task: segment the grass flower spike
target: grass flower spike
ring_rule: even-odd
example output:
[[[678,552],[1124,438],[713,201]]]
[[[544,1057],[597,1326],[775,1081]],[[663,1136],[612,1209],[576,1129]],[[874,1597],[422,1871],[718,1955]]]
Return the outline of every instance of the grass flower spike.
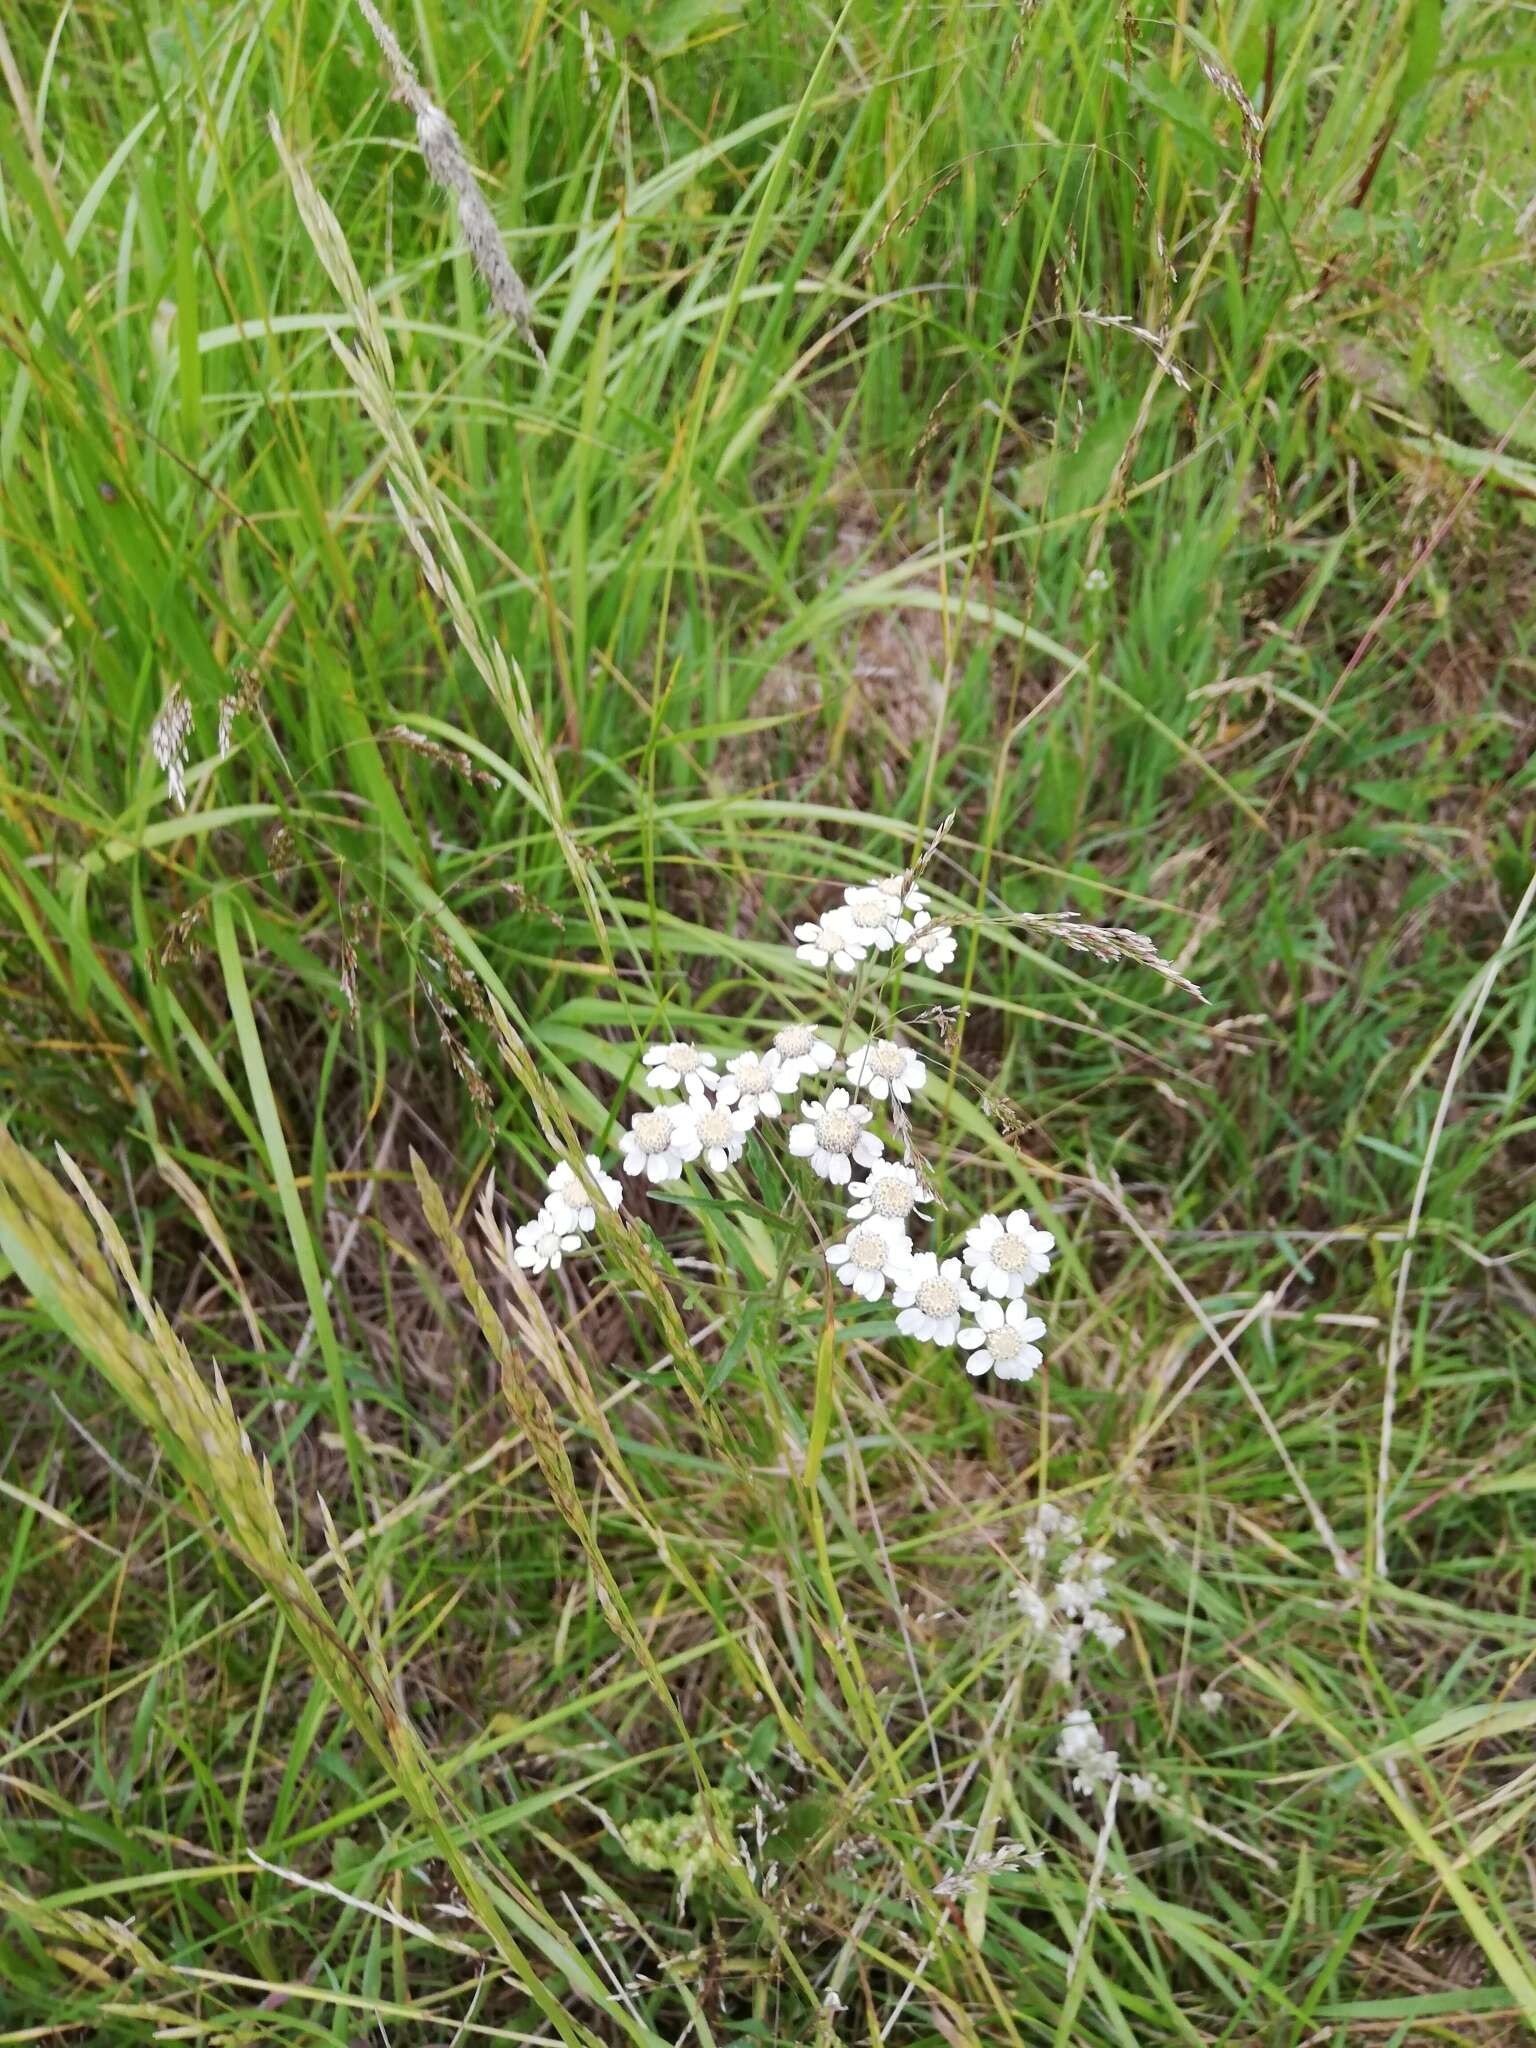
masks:
[[[851,1181],[853,1165],[872,1166],[881,1158],[882,1140],[865,1128],[874,1113],[865,1105],[855,1105],[846,1089],[836,1088],[822,1101],[803,1101],[800,1106],[805,1121],[792,1126],[788,1137],[791,1154],[808,1160],[816,1176],[843,1187]]]
[[[680,1180],[685,1165],[699,1156],[702,1145],[688,1106],[664,1106],[637,1114],[621,1138],[623,1172],[632,1176],[642,1176],[654,1185]]]
[[[967,1233],[964,1256],[974,1284],[986,1294],[1002,1299],[1015,1299],[1048,1272],[1055,1245],[1054,1236],[1035,1227],[1024,1209],[1010,1211],[1005,1217],[989,1214]]]

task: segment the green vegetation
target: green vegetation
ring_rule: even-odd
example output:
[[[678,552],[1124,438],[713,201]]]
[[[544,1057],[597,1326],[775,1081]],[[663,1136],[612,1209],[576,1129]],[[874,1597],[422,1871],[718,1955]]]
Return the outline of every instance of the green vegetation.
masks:
[[[389,23],[461,138],[534,306],[529,336],[494,308],[362,12],[267,0],[20,1],[0,23],[0,972],[7,1017],[0,1192],[0,2041],[894,2043],[896,2048],[1513,2041],[1531,2026],[1535,1447],[1532,508],[1536,498],[1531,17],[1492,0],[1228,0],[1137,17],[1106,0],[779,0],[417,2]],[[475,1249],[486,1174],[522,1221],[560,1153],[613,1155],[640,1042],[677,1033],[737,1051],[792,1013],[838,1014],[788,932],[847,884],[909,866],[953,813],[923,877],[962,940],[949,976],[906,975],[902,1021],[952,1052],[914,1118],[946,1222],[1025,1204],[1057,1234],[1045,1372],[1002,1386],[839,1293],[781,1185],[751,1203],[664,1188],[588,1257],[515,1289]],[[1041,1500],[1113,1550],[1126,1641],[1053,1686],[1011,1597]],[[1154,1796],[1077,1797],[1055,1742],[1078,1704]],[[1146,935],[1208,998],[1020,921],[1065,912]],[[172,805],[151,730],[185,700],[187,809]]]

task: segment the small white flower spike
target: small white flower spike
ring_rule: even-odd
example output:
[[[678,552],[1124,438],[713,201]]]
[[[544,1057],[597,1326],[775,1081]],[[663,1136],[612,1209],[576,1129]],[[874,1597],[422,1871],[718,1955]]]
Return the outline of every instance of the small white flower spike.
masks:
[[[785,1078],[779,1054],[771,1049],[761,1056],[748,1052],[729,1059],[716,1091],[716,1100],[723,1106],[737,1105],[758,1117],[778,1118],[782,1114],[786,1099],[793,1099],[796,1082]]]
[[[853,975],[869,950],[867,942],[859,935],[836,924],[829,917],[818,922],[800,923],[795,928],[795,936],[800,942],[795,949],[797,958],[816,968],[827,968],[844,975]]]
[[[546,1210],[560,1210],[568,1217],[570,1229],[588,1233],[595,1227],[596,1211],[586,1189],[570,1165],[562,1159],[548,1176]],[[585,1165],[611,1211],[621,1207],[622,1185],[618,1179],[605,1173],[597,1155],[585,1155]]]
[[[1030,1315],[1024,1302],[1010,1301],[1005,1309],[994,1301],[985,1301],[975,1311],[975,1324],[960,1331],[958,1341],[961,1349],[967,1352],[967,1371],[976,1378],[992,1370],[1000,1380],[1027,1380],[1033,1377],[1044,1358],[1036,1340],[1045,1335],[1045,1324],[1040,1318]]]
[[[967,1233],[964,1257],[974,1285],[995,1298],[1016,1299],[1048,1272],[1055,1245],[1054,1236],[1033,1226],[1026,1210],[1016,1209],[1001,1217],[989,1213]]]
[[[836,1059],[836,1049],[811,1026],[795,1024],[782,1027],[772,1039],[772,1049],[777,1058],[781,1095],[793,1092],[798,1083],[832,1067]]]
[[[898,1311],[897,1328],[901,1333],[943,1346],[953,1346],[959,1333],[962,1314],[976,1314],[982,1304],[966,1282],[960,1260],[953,1258],[940,1262],[933,1252],[914,1253],[895,1287],[893,1302]]]
[[[870,1303],[882,1298],[888,1280],[899,1288],[913,1251],[906,1233],[894,1226],[870,1220],[853,1226],[845,1240],[829,1246],[826,1253],[827,1262],[842,1282]]]
[[[924,1185],[915,1170],[900,1162],[882,1161],[865,1180],[852,1182],[848,1192],[856,1198],[847,1211],[850,1220],[857,1221],[869,1217],[904,1225],[913,1214],[924,1215],[921,1205],[935,1200],[933,1192]]]
[[[793,1125],[788,1136],[791,1154],[809,1160],[813,1173],[835,1185],[845,1186],[851,1181],[853,1165],[871,1167],[881,1158],[882,1140],[865,1128],[874,1113],[867,1105],[855,1105],[846,1089],[836,1088],[821,1102],[805,1101],[799,1106],[806,1121]]]
[[[912,922],[912,930],[906,941],[905,956],[907,964],[919,966],[933,973],[941,973],[951,965],[957,954],[957,942],[952,928],[948,924],[934,923],[926,911],[918,911]]]
[[[847,1073],[850,1087],[880,1101],[892,1098],[904,1104],[910,1104],[913,1092],[926,1084],[928,1068],[913,1050],[889,1040],[871,1040],[849,1054]]]
[[[688,1095],[695,1096],[714,1089],[717,1084],[716,1056],[687,1042],[667,1042],[648,1047],[643,1055],[644,1081],[654,1092],[671,1092],[683,1087]]]
[[[719,1102],[700,1098],[689,1103],[688,1107],[693,1129],[701,1148],[701,1163],[717,1174],[726,1172],[740,1157],[755,1120],[755,1112],[739,1107],[722,1106]]]
[[[546,1204],[535,1218],[519,1227],[515,1234],[514,1256],[518,1265],[533,1275],[558,1269],[566,1257],[581,1250],[583,1246],[583,1238],[570,1224],[569,1213],[562,1204]]]
[[[663,1106],[637,1114],[621,1137],[623,1172],[632,1176],[644,1176],[650,1183],[659,1184],[679,1180],[685,1164],[699,1156],[701,1145],[688,1104]]]
[[[1087,1710],[1077,1709],[1066,1714],[1058,1739],[1057,1758],[1065,1766],[1074,1770],[1073,1789],[1081,1795],[1089,1795],[1098,1785],[1110,1783],[1119,1773],[1119,1753],[1106,1747],[1100,1733]]]

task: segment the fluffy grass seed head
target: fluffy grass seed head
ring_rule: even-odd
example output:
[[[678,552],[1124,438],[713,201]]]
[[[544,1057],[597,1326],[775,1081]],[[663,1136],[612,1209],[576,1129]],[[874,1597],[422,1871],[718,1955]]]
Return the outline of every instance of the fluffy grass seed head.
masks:
[[[788,1144],[793,1155],[808,1160],[814,1174],[834,1185],[848,1186],[854,1166],[873,1167],[881,1157],[882,1140],[866,1128],[874,1113],[867,1105],[855,1104],[846,1088],[834,1088],[823,1101],[806,1100],[799,1104],[804,1121],[791,1127]]]

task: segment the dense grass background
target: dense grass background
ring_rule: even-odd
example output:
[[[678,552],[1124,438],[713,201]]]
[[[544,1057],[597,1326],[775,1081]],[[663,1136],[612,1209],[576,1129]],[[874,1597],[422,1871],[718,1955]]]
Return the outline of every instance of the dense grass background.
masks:
[[[8,1025],[0,1430],[0,2041],[1396,2042],[1513,2040],[1536,2013],[1533,1913],[1532,793],[1532,22],[1496,0],[1240,0],[1136,18],[1100,1],[593,5],[399,9],[392,25],[457,124],[532,295],[543,365],[489,308],[360,15],[343,5],[23,2],[1,28],[0,968]],[[462,1225],[489,1169],[523,1212],[567,1131],[601,1143],[637,1037],[673,1028],[732,1046],[823,995],[783,940],[836,883],[900,866],[952,811],[930,879],[966,940],[947,984],[907,978],[906,1012],[957,1006],[955,1093],[923,1139],[957,1214],[1024,1200],[1058,1232],[1049,1373],[1027,1390],[982,1387],[865,1314],[824,1347],[818,1259],[772,1195],[758,1215],[652,1198],[653,1250],[494,1298],[513,1333],[508,1391],[410,1171],[414,1150]],[[1128,1763],[1166,1782],[1105,1839],[1052,1756],[1065,1701],[1025,1661],[1008,1587],[1038,1498],[1068,1499],[1121,1558],[1131,1636],[1082,1694]],[[338,218],[394,359],[393,429],[463,546],[481,628],[526,678],[527,715],[508,719],[424,581],[384,486],[388,447],[330,341],[358,341],[265,127],[268,109]],[[755,1854],[689,1890],[635,1863],[617,1830],[686,1813],[705,1786]],[[1009,916],[1063,910],[1148,933],[1210,999],[1049,944]],[[165,1327],[111,1289],[46,1185],[64,1146]],[[170,689],[193,707],[189,809],[172,810],[148,734]],[[950,1903],[943,1876],[1004,1839],[1044,1853]],[[229,759],[217,757],[218,700],[246,689]],[[267,1514],[237,1430],[273,1468]],[[198,1406],[220,1369],[238,1423]]]

